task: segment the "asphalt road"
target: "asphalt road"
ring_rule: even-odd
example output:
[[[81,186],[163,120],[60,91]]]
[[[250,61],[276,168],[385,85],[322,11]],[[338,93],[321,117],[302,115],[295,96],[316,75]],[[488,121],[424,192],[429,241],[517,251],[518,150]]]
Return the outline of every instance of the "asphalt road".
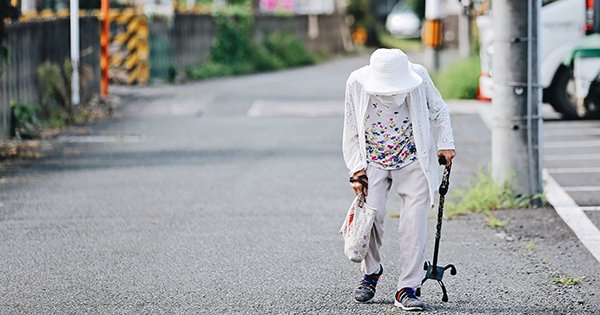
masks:
[[[34,164],[0,171],[0,314],[130,314],[355,314],[359,313],[390,314],[402,312],[393,306],[398,260],[395,219],[387,218],[383,254],[385,268],[374,303],[356,304],[351,295],[361,276],[357,265],[345,259],[339,229],[352,196],[341,154],[342,117],[333,104],[341,105],[345,80],[350,71],[368,61],[362,56],[328,62],[319,66],[282,72],[174,86],[161,86],[112,89],[120,98],[115,119],[72,130],[69,135],[55,140],[61,151]],[[504,230],[488,228],[479,214],[445,222],[440,262],[456,264],[458,276],[445,276],[451,302],[442,304],[439,287],[429,281],[422,290],[430,314],[600,314],[600,264],[590,255],[552,209],[500,211],[498,216],[512,219]],[[489,165],[490,133],[476,114],[454,114],[453,121],[459,156],[453,168],[452,187],[463,186],[478,168]],[[563,275],[585,277],[579,286],[559,286],[551,278]],[[313,108],[319,104],[325,109],[320,117],[309,117],[297,106]],[[247,111],[265,102],[269,104],[250,118]],[[430,225],[428,258],[431,254],[434,223]],[[395,197],[388,208],[394,212]]]
[[[585,207],[584,209],[591,209],[587,212],[597,212],[600,208],[600,121],[562,121],[546,120],[544,132],[547,139],[545,143],[545,165],[550,173],[579,205]],[[596,224],[600,226],[600,220]]]

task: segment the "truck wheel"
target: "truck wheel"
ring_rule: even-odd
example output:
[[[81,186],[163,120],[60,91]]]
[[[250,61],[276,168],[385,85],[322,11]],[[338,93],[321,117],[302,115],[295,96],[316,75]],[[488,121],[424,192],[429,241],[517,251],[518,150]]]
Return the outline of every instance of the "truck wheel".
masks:
[[[547,89],[549,93],[548,100],[555,110],[563,115],[564,118],[571,119],[578,119],[583,118],[578,115],[576,106],[575,87],[571,69],[563,65],[558,68],[551,86]]]
[[[600,119],[600,81],[595,80],[590,86],[588,95],[586,98],[584,103],[586,108],[586,118],[595,119]]]

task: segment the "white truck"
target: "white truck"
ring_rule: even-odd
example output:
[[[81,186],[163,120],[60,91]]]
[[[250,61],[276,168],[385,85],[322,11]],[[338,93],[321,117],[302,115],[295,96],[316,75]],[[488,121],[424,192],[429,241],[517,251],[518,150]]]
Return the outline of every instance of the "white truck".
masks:
[[[564,118],[591,118],[600,116],[600,107],[595,105],[599,103],[588,98],[597,97],[598,93],[590,92],[598,86],[593,83],[589,85],[588,90],[584,93],[588,99],[585,103],[587,107],[582,109],[581,101],[578,109],[578,101],[573,73],[573,63],[568,61],[574,49],[595,26],[594,19],[598,16],[596,8],[600,5],[600,0],[543,0],[542,7],[540,14],[541,27],[539,31],[541,58],[540,57],[541,82],[544,102],[550,103],[557,112],[562,113]],[[493,54],[493,47],[492,43],[493,35],[491,16],[485,15],[477,18],[476,22],[480,31],[480,55],[481,59],[480,96],[485,99],[491,99],[493,95],[491,62]]]

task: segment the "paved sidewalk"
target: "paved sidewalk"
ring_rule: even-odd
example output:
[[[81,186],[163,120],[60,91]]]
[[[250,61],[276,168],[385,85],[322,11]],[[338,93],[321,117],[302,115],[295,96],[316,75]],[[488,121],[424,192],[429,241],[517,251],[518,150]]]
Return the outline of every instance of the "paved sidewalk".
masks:
[[[249,118],[248,111],[256,102],[281,102],[285,104],[341,102],[343,83],[350,70],[365,63],[365,56],[332,61],[318,66],[275,73],[183,85],[113,90],[121,95],[123,102],[117,109],[117,119],[90,126],[88,139],[64,144],[62,153],[16,171],[1,171],[0,212],[0,269],[0,314],[95,313],[222,314],[399,314],[393,303],[398,264],[397,241],[394,237],[398,219],[387,218],[383,254],[385,270],[374,302],[364,305],[353,302],[352,293],[360,277],[358,266],[344,258],[339,229],[352,196],[341,154],[342,116],[305,117],[293,114]],[[431,314],[600,314],[600,266],[551,208],[531,210],[500,211],[498,215],[512,220],[504,231],[485,227],[482,216],[474,215],[445,222],[439,263],[455,263],[459,275],[445,277],[451,301],[442,304],[438,285],[428,281],[422,292]],[[468,111],[452,115],[459,156],[453,168],[451,188],[462,186],[479,168],[488,166],[490,151],[490,134],[479,116]],[[551,278],[558,275],[585,276],[581,286],[564,287],[553,284]],[[427,256],[431,256],[434,224],[431,220]]]

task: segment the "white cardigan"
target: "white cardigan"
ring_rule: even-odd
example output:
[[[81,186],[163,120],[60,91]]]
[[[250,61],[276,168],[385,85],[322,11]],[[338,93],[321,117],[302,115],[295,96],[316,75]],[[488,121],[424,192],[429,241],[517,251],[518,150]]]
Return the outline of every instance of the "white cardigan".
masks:
[[[407,101],[413,128],[413,135],[417,151],[417,158],[429,184],[430,198],[432,205],[434,201],[434,195],[440,185],[444,167],[438,165],[437,150],[444,149],[454,149],[454,141],[448,108],[432,81],[425,67],[418,64],[412,64],[413,70],[421,76],[424,82],[408,94]],[[346,165],[351,175],[367,166],[366,155],[366,147],[364,117],[368,106],[369,96],[364,90],[363,85],[366,76],[367,66],[355,70],[350,75],[346,83],[345,104],[345,114],[343,134],[343,154]],[[437,137],[437,146],[434,145],[434,130]]]

